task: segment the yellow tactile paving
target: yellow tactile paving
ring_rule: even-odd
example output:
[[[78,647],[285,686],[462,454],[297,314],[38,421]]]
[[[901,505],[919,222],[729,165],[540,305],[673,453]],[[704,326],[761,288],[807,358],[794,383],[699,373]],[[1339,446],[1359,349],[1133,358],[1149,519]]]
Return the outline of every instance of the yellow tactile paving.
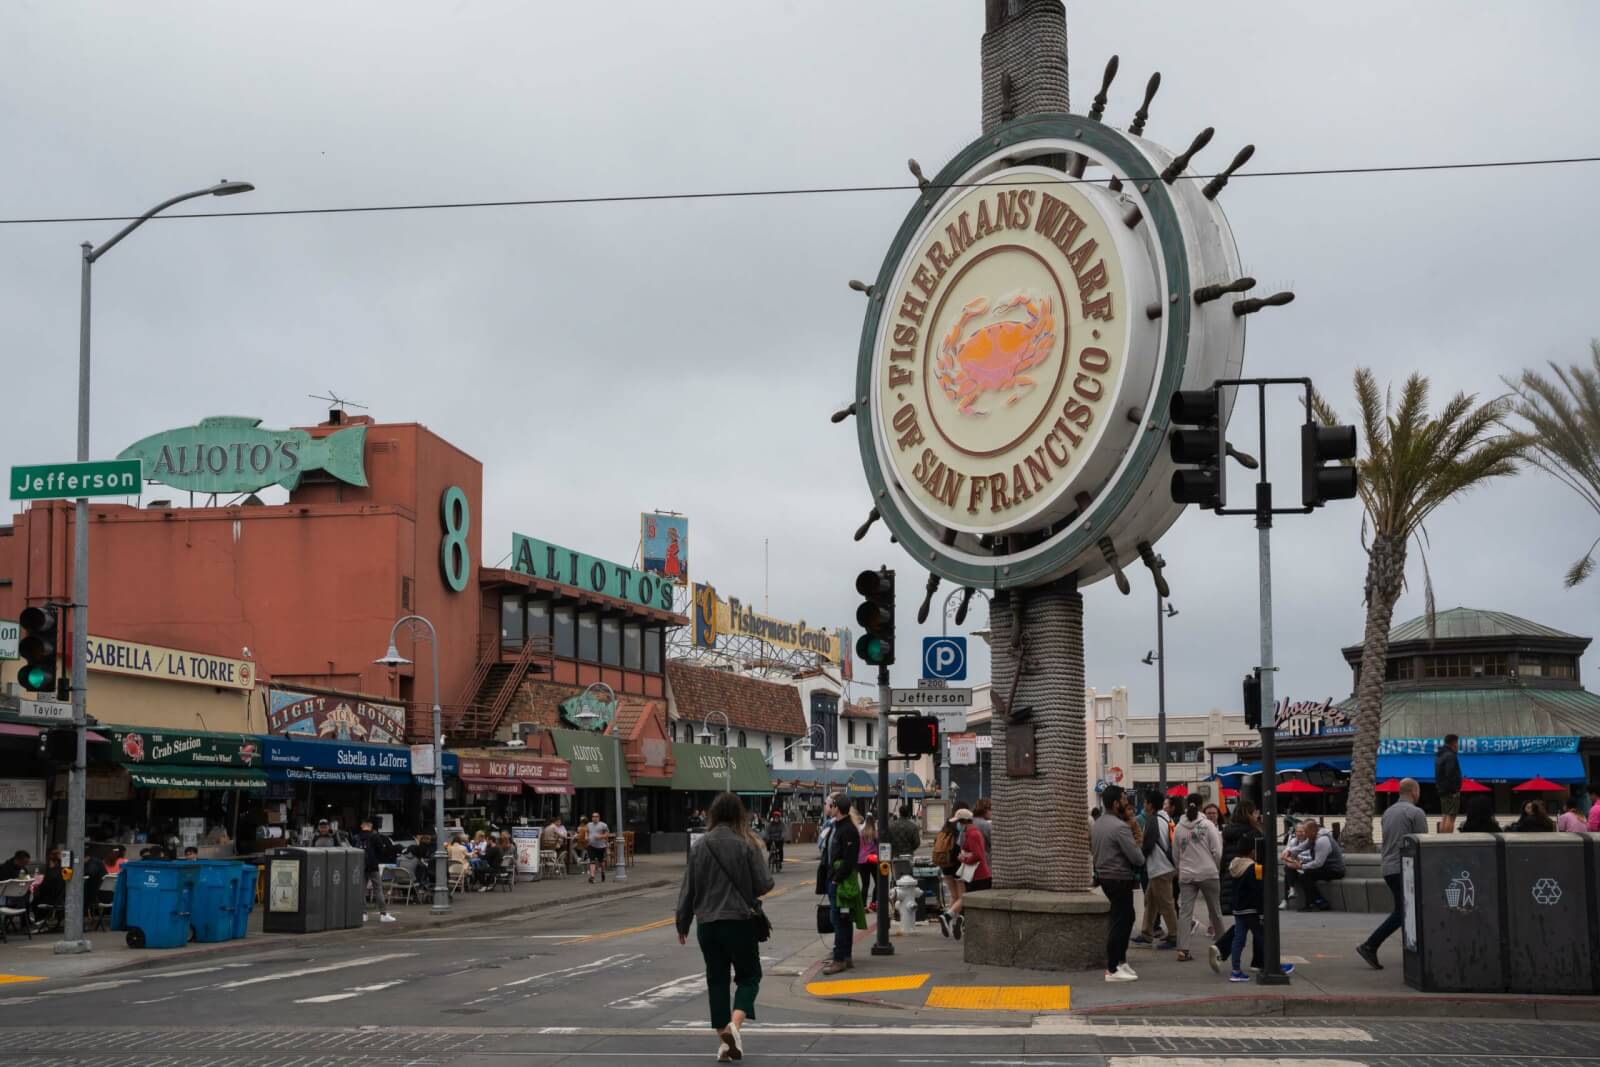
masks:
[[[7,984],[39,981],[44,980],[42,976],[32,976],[5,974],[0,974],[0,984]]]
[[[1054,986],[935,986],[930,990],[924,1007],[975,1010],[1060,1011],[1070,1010],[1070,986]]]
[[[873,978],[817,981],[806,984],[806,991],[812,995],[821,997],[920,989],[928,980],[930,974],[918,974]]]

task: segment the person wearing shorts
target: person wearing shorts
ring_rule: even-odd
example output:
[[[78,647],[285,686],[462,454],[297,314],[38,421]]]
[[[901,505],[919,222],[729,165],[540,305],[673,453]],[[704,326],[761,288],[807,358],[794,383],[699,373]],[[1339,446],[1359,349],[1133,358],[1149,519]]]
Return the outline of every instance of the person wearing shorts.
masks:
[[[601,882],[606,880],[605,864],[607,843],[610,835],[610,828],[602,820],[599,812],[595,812],[586,826],[586,847],[588,866],[588,879],[591,884],[595,881],[597,871]]]
[[[1462,779],[1458,756],[1459,737],[1452,733],[1445,736],[1435,755],[1435,782],[1439,797],[1441,814],[1440,833],[1453,833],[1456,819],[1460,811],[1460,794]]]

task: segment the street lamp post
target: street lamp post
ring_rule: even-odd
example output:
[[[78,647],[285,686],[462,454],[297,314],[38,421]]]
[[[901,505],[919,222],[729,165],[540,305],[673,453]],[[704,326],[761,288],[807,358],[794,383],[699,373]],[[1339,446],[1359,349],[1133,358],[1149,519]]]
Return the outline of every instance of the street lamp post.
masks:
[[[1166,601],[1158,587],[1156,606],[1157,636],[1157,649],[1147,653],[1142,662],[1148,665],[1155,664],[1158,669],[1158,765],[1159,787],[1164,798],[1168,789],[1167,770],[1167,745],[1164,674],[1164,619],[1179,614],[1179,610]],[[1157,556],[1158,566],[1164,566],[1164,560]]]
[[[75,738],[74,757],[69,773],[68,804],[68,853],[85,848],[87,639],[89,610],[88,499],[79,497],[74,504],[74,578],[71,689]],[[91,283],[93,264],[145,222],[173,205],[202,196],[226,196],[250,191],[255,187],[247,182],[224,180],[210,187],[171,197],[139,216],[98,247],[82,242],[78,403],[77,420],[77,458],[80,463],[89,461]],[[68,880],[63,940],[54,945],[55,954],[76,954],[90,951],[93,945],[84,937],[83,878]]]
[[[819,723],[813,723],[809,728],[807,738],[799,743],[803,747],[814,754],[820,747],[824,752],[828,751],[827,740],[827,733],[825,727]],[[825,796],[828,788],[827,776],[833,762],[827,759],[821,783]],[[811,740],[812,735],[816,735],[820,739],[815,742]],[[816,764],[816,758],[813,754],[812,763]],[[825,820],[819,819],[819,824]],[[825,803],[823,809],[825,813]]]
[[[615,761],[614,770],[615,810],[616,826],[613,831],[617,844],[617,858],[616,881],[622,882],[627,880],[625,838],[622,833],[624,815],[622,793],[622,770],[623,756],[620,737],[613,717],[612,734]],[[609,696],[609,703],[614,707],[618,699],[613,688],[602,682],[595,682],[587,686],[579,696],[580,709],[574,718],[587,727],[603,725],[603,717],[588,708],[583,699],[593,690],[604,690]]]
[[[723,751],[725,783],[727,791],[732,792],[731,777],[732,764],[729,755],[728,735],[731,731],[731,723],[727,715],[719,710],[714,710],[707,713],[706,717],[702,722],[702,728],[699,737],[703,744],[710,744],[714,738],[709,729],[709,720],[712,715],[721,719],[722,727],[722,738],[721,747]]]
[[[431,647],[433,682],[432,727],[435,841],[432,915],[446,914],[451,911],[445,838],[444,792],[442,761],[443,738],[442,733],[437,633],[431,621],[421,615],[408,615],[397,620],[392,628],[388,650],[376,663],[391,667],[411,665],[412,661],[400,655],[396,641],[401,626],[409,626],[414,639],[425,635]]]
[[[1116,739],[1121,740],[1127,737],[1126,725],[1121,718],[1115,715],[1101,716],[1097,714],[1095,738],[1098,771],[1095,779],[1103,784],[1109,769],[1108,753],[1104,752],[1109,735],[1101,728],[1111,724],[1118,724],[1115,734]]]

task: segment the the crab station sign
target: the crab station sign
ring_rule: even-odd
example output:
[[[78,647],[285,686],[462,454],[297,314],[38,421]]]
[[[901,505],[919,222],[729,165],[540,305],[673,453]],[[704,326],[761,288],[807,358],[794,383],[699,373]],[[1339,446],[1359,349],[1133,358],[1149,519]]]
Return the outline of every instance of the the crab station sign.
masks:
[[[1159,537],[1183,511],[1167,490],[1173,467],[1166,441],[1172,393],[1236,375],[1243,358],[1244,320],[1224,301],[1196,290],[1234,282],[1241,274],[1230,228],[1202,183],[1171,169],[1174,154],[1152,142],[1080,116],[1053,114],[1019,118],[974,141],[921,190],[870,288],[853,396],[863,466],[877,512],[915,562],[954,583],[1000,589],[1037,585],[1072,575],[1080,586],[1105,577]]]
[[[1130,315],[1130,283],[1122,260],[1135,249],[1118,249],[1119,234],[1106,223],[1102,190],[1059,184],[1059,176],[1036,168],[1016,168],[958,197],[930,221],[904,270],[885,329],[886,358],[879,361],[876,417],[884,422],[894,468],[920,510],[941,523],[982,533],[1062,510],[1061,495],[1105,431],[1113,405],[1124,389],[1137,324]],[[1148,388],[1152,360],[1137,367],[1138,389]],[[1141,320],[1148,292],[1133,296]]]

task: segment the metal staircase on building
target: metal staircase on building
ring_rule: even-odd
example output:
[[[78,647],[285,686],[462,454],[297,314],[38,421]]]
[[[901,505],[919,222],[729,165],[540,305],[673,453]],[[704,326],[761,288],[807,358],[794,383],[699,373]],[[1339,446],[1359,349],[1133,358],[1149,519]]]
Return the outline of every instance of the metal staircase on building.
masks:
[[[497,635],[481,639],[478,664],[455,706],[446,717],[445,733],[453,741],[486,741],[492,739],[524,679],[531,673],[549,675],[552,669],[553,649],[549,637],[527,639],[514,659],[507,658]]]

